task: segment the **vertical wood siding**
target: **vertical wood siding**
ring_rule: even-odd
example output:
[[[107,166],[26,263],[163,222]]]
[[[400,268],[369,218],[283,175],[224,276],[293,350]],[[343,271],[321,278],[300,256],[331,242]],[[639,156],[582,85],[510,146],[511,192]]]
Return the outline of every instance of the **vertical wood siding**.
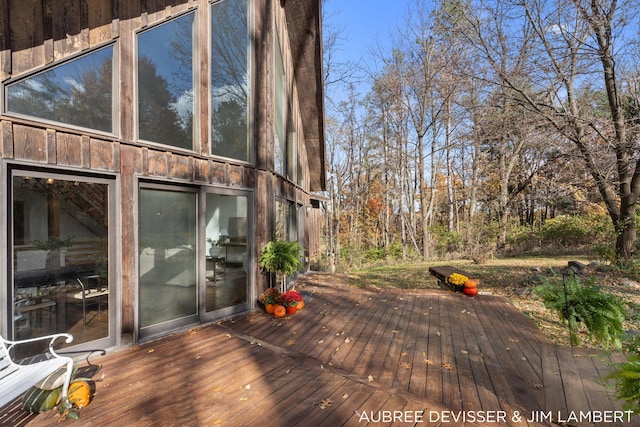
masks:
[[[286,16],[279,0],[257,0],[253,2],[252,54],[253,94],[252,129],[254,148],[253,165],[210,157],[209,152],[209,46],[210,4],[207,0],[6,0],[0,3],[0,78],[2,82],[23,76],[106,43],[117,40],[115,52],[118,60],[117,86],[119,102],[117,135],[111,136],[0,114],[0,159],[81,170],[118,174],[120,224],[117,245],[121,270],[117,272],[121,293],[122,333],[134,332],[137,237],[137,181],[139,177],[254,190],[255,212],[254,258],[258,256],[260,249],[272,238],[276,193],[298,202],[309,203],[309,161],[306,150],[302,143],[298,157],[303,161],[302,174],[305,189],[287,182],[273,173],[274,152],[273,73],[273,23],[278,20],[281,31],[287,30]],[[200,147],[192,152],[137,142],[135,138],[135,33],[147,25],[156,24],[193,8],[198,9],[197,29],[199,104],[200,117],[197,123],[196,140],[201,142]],[[297,94],[290,53],[286,52],[291,93]],[[266,277],[258,272],[253,283],[256,291],[267,285]],[[302,136],[302,114],[294,99],[298,134]],[[283,48],[288,49],[287,36],[282,36]],[[309,233],[316,232],[308,227],[315,223],[309,220],[306,224]]]

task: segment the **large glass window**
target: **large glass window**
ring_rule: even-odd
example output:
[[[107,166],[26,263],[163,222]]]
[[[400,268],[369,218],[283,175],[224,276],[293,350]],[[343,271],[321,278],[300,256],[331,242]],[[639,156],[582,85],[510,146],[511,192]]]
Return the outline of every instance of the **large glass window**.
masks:
[[[249,62],[248,4],[247,0],[224,0],[212,4],[211,9],[211,154],[247,161],[251,160],[249,152],[249,101],[250,85]]]
[[[297,240],[296,232],[295,209],[293,203],[285,200],[276,200],[275,209],[275,237],[280,240],[284,240],[293,241]]]
[[[275,130],[274,153],[274,170],[279,174],[286,177],[295,182],[297,173],[297,140],[293,118],[291,102],[291,92],[287,86],[287,78],[284,65],[284,58],[281,45],[276,30],[275,43],[275,74],[274,90]]]
[[[110,182],[103,180],[89,180],[85,177],[73,177],[22,171],[15,171],[12,177],[12,234],[13,298],[13,336],[21,339],[62,332],[71,333],[74,337],[73,346],[108,337],[113,324],[112,307],[113,295],[109,273],[109,228]]]
[[[150,328],[148,333],[145,329],[157,325],[163,330],[172,328],[167,322],[179,321],[190,317],[197,314],[196,264],[197,206],[197,193],[159,188],[141,188],[139,195],[139,241],[140,245],[139,264],[139,324],[143,338],[154,333]]]
[[[189,13],[168,22],[145,31],[138,35],[137,89],[138,95],[138,135],[140,139],[188,149],[193,149],[194,89],[194,42],[194,13]]]
[[[207,194],[206,201],[206,234],[208,251],[206,258],[206,279],[207,283],[206,296],[206,311],[208,312],[245,303],[247,302],[248,243],[248,201],[246,196]]]
[[[33,75],[8,84],[5,91],[7,111],[40,119],[78,126],[111,133],[114,127],[114,102],[113,79],[114,46],[110,45],[73,59]]]
[[[275,132],[274,151],[274,171],[284,176],[286,175],[286,162],[287,146],[286,144],[290,118],[288,112],[288,106],[286,84],[286,79],[283,62],[283,57],[280,43],[276,30],[275,41],[275,72],[274,76],[275,80],[274,85]]]

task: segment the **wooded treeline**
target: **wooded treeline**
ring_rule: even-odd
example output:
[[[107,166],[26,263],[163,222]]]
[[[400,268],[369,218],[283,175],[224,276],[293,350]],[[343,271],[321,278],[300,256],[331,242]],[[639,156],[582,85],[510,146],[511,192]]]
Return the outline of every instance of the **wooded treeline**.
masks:
[[[416,1],[410,5],[397,31],[390,35],[391,49],[376,54],[377,70],[367,76],[371,91],[359,93],[357,64],[336,62],[334,52],[339,48],[342,29],[331,27],[331,17],[325,17],[325,79],[327,98],[327,147],[328,187],[325,228],[326,255],[348,264],[385,258],[426,260],[450,256],[469,256],[480,260],[496,253],[560,250],[583,250],[611,261],[631,261],[636,248],[636,207],[640,189],[639,147],[640,87],[638,20],[640,5],[635,1],[538,0],[527,1],[441,0],[437,2]]]

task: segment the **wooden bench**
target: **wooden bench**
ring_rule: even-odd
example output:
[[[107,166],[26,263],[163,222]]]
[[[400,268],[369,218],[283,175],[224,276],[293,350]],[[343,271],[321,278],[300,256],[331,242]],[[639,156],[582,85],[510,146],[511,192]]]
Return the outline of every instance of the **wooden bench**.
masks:
[[[471,279],[471,274],[452,266],[435,266],[429,268],[430,274],[434,276],[438,279],[441,289],[462,292],[464,286],[456,286],[448,282],[448,278],[451,274],[456,273],[461,274]]]
[[[18,397],[39,381],[66,365],[66,371],[61,398],[66,401],[74,363],[72,358],[58,355],[53,347],[55,342],[59,338],[65,338],[66,343],[72,342],[73,338],[70,334],[63,333],[16,341],[8,340],[0,335],[0,408]],[[48,351],[34,358],[35,362],[27,363],[15,360],[11,353],[18,345],[48,340]]]

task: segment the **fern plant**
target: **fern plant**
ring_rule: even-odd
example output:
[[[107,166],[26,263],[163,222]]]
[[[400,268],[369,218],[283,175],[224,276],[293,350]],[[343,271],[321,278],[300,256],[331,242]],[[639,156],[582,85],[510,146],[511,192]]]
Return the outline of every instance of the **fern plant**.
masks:
[[[293,274],[300,268],[301,264],[299,257],[302,250],[301,246],[297,241],[271,240],[262,250],[258,262],[260,267],[267,271],[281,276],[282,287],[284,288],[284,284],[285,276]]]
[[[631,354],[626,362],[615,365],[616,369],[604,378],[605,380],[614,383],[617,398],[624,401],[623,408],[626,410],[631,410],[636,414],[640,413],[640,354]]]
[[[551,280],[543,279],[543,285],[536,287],[533,291],[543,299],[546,308],[556,311],[562,321],[567,322],[570,334],[571,345],[579,345],[580,339],[576,331],[580,323],[584,324],[588,332],[589,337],[598,341],[605,345],[617,348],[621,348],[621,338],[623,334],[623,323],[625,319],[625,310],[622,301],[614,295],[603,292],[600,287],[595,285],[595,278],[588,279],[586,283],[582,283],[579,277],[574,274],[570,274],[564,278],[555,275]]]

